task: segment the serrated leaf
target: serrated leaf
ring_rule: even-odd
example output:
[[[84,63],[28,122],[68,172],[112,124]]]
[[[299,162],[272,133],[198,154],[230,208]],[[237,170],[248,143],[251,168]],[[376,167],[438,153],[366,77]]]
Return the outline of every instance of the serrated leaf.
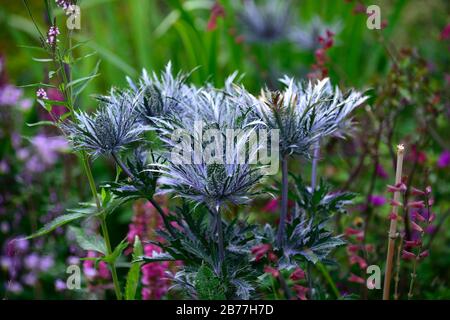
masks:
[[[81,228],[70,226],[70,230],[75,236],[78,244],[83,250],[90,251],[95,251],[100,253],[104,255],[108,254],[107,253],[106,247],[104,239],[100,236],[95,234],[89,235],[84,232]]]
[[[125,295],[125,300],[134,300],[135,298],[137,288],[139,281],[140,269],[142,263],[137,262],[132,264],[128,273],[126,282]],[[138,257],[143,255],[143,249],[142,244],[138,236],[135,237],[133,252],[132,256],[133,260],[137,259]]]
[[[128,243],[125,238],[118,244],[110,255],[104,255],[106,256],[102,258],[102,260],[112,265],[113,265],[118,258],[122,253],[128,245]]]
[[[213,271],[206,265],[202,265],[198,271],[196,277],[195,282],[195,286],[199,300],[226,300],[225,291],[221,279],[215,275]]]
[[[140,256],[136,258],[133,262],[133,263],[138,262],[150,263],[155,262],[172,261],[176,261],[175,260],[170,254],[165,252],[161,253],[154,251],[153,250],[152,256]]]
[[[86,217],[86,214],[78,212],[74,213],[72,213],[63,215],[56,218],[52,221],[48,223],[43,227],[35,233],[27,237],[26,238],[26,239],[30,239],[47,234],[55,229],[75,220],[85,217]]]

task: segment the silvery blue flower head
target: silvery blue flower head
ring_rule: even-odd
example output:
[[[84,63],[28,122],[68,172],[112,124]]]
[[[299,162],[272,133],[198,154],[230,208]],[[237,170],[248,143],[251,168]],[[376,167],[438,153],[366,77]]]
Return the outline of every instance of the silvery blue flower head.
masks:
[[[173,192],[181,196],[196,202],[206,204],[209,208],[214,209],[228,203],[241,204],[248,202],[255,186],[261,177],[260,168],[255,165],[249,163],[249,159],[257,152],[258,148],[252,149],[246,158],[242,158],[242,153],[245,148],[250,136],[255,129],[255,125],[246,120],[247,110],[250,106],[239,105],[231,93],[233,76],[227,81],[223,90],[214,89],[210,85],[199,91],[194,103],[189,105],[193,117],[165,119],[160,122],[164,123],[158,129],[162,139],[171,151],[168,155],[166,165],[162,167],[164,173],[159,182],[166,187],[166,192]],[[233,137],[233,147],[228,146],[229,132],[234,129],[241,129],[240,134]]]
[[[243,6],[239,15],[239,19],[243,28],[245,39],[251,42],[276,42],[284,39],[288,36],[292,18],[291,2],[286,0],[287,1],[273,0],[265,1],[261,4],[256,5],[254,0],[249,0],[244,2]]]
[[[283,92],[262,92],[261,101],[257,106],[256,113],[266,123],[268,127],[280,130],[280,151],[282,155],[295,154],[309,156],[311,147],[315,142],[324,137],[334,134],[348,124],[348,116],[355,108],[363,103],[367,98],[360,93],[350,91],[344,95],[337,87],[333,89],[328,78],[314,83],[310,82],[306,83],[297,82],[291,78],[286,77],[281,81],[287,86]]]
[[[95,157],[104,154],[116,153],[124,149],[126,145],[140,140],[145,127],[138,122],[138,113],[136,109],[138,98],[129,92],[117,92],[112,90],[110,96],[100,97],[101,105],[99,109],[93,114],[88,114],[82,111],[75,113],[75,120],[66,124],[62,124],[62,128],[65,132],[75,149],[84,150],[88,152]]]
[[[185,83],[190,74],[181,72],[174,76],[172,72],[172,66],[170,62],[166,65],[164,72],[159,76],[155,73],[150,76],[144,68],[139,84],[135,84],[131,79],[127,79],[132,90],[138,95],[142,92],[137,107],[141,115],[141,119],[146,123],[150,123],[152,118],[170,116],[173,114],[184,114],[185,106],[190,104],[195,98],[196,88]]]

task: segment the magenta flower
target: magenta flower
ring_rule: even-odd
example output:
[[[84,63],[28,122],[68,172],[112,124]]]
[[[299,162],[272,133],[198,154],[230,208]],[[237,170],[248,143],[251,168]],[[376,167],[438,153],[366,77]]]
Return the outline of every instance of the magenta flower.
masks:
[[[446,150],[442,152],[437,162],[437,167],[440,168],[444,168],[449,166],[450,164],[450,151]]]
[[[348,279],[349,282],[351,282],[360,284],[364,284],[365,282],[365,280],[363,278],[356,275],[352,273],[350,273],[350,277]]]
[[[298,281],[304,279],[305,279],[305,274],[304,270],[299,267],[290,275],[290,279],[294,281]]]
[[[303,300],[307,300],[306,294],[307,294],[309,290],[308,288],[298,284],[296,284],[293,286],[293,290],[294,290],[296,294],[298,299]]]
[[[383,206],[386,202],[386,198],[380,195],[370,195],[369,197],[369,201],[372,205],[376,207],[379,206]]]

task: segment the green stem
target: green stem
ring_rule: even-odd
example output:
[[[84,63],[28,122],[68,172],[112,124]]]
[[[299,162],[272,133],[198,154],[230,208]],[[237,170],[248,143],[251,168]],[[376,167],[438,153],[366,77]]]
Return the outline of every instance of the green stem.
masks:
[[[106,222],[106,216],[101,212],[102,210],[100,201],[98,197],[97,191],[91,168],[86,154],[85,152],[81,152],[82,160],[85,172],[88,179],[91,191],[95,200],[98,212],[101,213],[100,217],[102,233],[104,237],[108,255],[112,254],[111,244],[110,242],[109,235]],[[115,291],[117,300],[121,300],[122,296],[116,270],[114,263],[109,263],[111,270]]]

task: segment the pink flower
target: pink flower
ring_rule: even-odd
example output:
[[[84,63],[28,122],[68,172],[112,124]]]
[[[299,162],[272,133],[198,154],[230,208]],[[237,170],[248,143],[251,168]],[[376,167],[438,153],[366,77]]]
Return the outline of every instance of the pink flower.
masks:
[[[350,277],[348,279],[349,282],[357,283],[359,284],[363,284],[365,283],[365,279],[363,279],[363,278],[356,275],[352,273],[350,273]]]
[[[296,281],[300,280],[305,279],[305,274],[304,270],[303,270],[299,267],[290,275],[290,279],[294,281]]]
[[[419,232],[423,232],[424,231],[422,227],[421,227],[416,223],[412,221],[411,222],[411,226],[413,229],[414,230]]]
[[[415,196],[421,196],[425,195],[425,192],[421,190],[414,187],[412,187],[411,190],[411,194]]]
[[[298,299],[303,300],[307,300],[307,299],[306,295],[309,290],[307,287],[302,286],[298,284],[295,284],[293,287],[293,289],[296,293]]]
[[[278,211],[279,205],[279,200],[278,198],[276,199],[272,199],[266,203],[262,210],[265,212],[268,212],[273,213]]]
[[[421,240],[417,239],[415,240],[405,240],[404,243],[404,247],[407,248],[412,248],[417,247],[421,245]]]
[[[441,40],[449,40],[450,38],[450,24],[447,24],[442,31],[440,37]]]
[[[424,251],[419,254],[419,258],[423,259],[424,258],[429,256],[429,250],[426,250]]]
[[[416,255],[414,253],[404,250],[402,252],[402,259],[407,260],[411,260],[416,259]]]
[[[217,26],[217,19],[220,17],[224,17],[225,15],[225,11],[222,5],[219,4],[221,3],[215,2],[211,10],[211,15],[207,25],[207,30],[209,31],[213,31]]]
[[[407,206],[411,208],[415,208],[420,209],[425,207],[424,201],[411,201],[413,202],[408,202]]]
[[[352,255],[349,257],[349,261],[351,265],[358,264],[361,269],[365,270],[367,267],[367,263],[364,258],[361,257],[357,255]]]
[[[265,266],[264,268],[264,272],[267,273],[273,274],[271,275],[276,278],[280,275],[280,274],[279,270],[269,266]]]
[[[251,253],[255,256],[255,261],[257,262],[263,258],[271,249],[271,245],[269,244],[261,244],[256,246],[255,246],[251,249]]]

